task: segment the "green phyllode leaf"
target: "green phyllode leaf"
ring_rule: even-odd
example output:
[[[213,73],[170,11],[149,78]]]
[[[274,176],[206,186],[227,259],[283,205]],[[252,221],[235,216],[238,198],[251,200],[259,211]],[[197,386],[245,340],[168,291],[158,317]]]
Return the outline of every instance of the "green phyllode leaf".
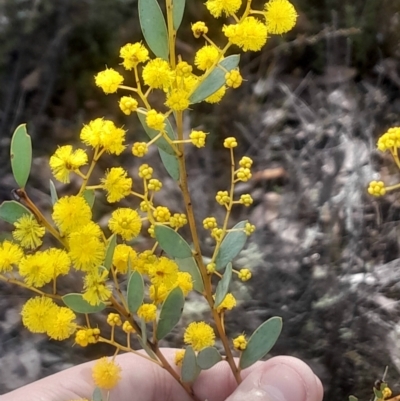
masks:
[[[20,124],[16,129],[13,134],[11,142],[10,155],[11,165],[15,181],[16,181],[20,188],[24,188],[27,182],[30,173],[32,161],[32,148],[31,139],[27,132],[26,128],[26,124]]]
[[[197,356],[197,363],[199,367],[203,370],[205,370],[209,369],[222,360],[222,357],[218,351],[215,347],[207,347],[200,351]]]
[[[95,191],[91,189],[87,189],[83,192],[83,196],[86,201],[90,207],[91,208],[93,207],[95,199]]]
[[[160,340],[170,333],[179,321],[181,317],[183,310],[185,299],[182,291],[178,286],[169,293],[162,306],[157,326],[156,336],[157,340]]]
[[[170,257],[182,259],[187,258],[192,256],[192,251],[189,245],[179,234],[169,227],[162,225],[155,225],[155,236],[160,246]]]
[[[175,259],[175,260],[178,265],[181,272],[187,272],[191,275],[193,282],[193,288],[197,291],[201,293],[203,293],[204,289],[204,285],[200,271],[198,266],[194,258],[190,256],[190,258],[179,259]]]
[[[196,355],[192,347],[188,346],[185,351],[184,357],[182,363],[181,374],[181,378],[183,382],[187,383],[191,383],[195,381],[201,371],[199,366],[197,364]]]
[[[185,8],[185,4],[186,0],[173,0],[173,25],[176,32],[179,28],[181,24],[183,17]]]
[[[168,173],[175,181],[179,181],[180,177],[179,163],[177,158],[175,155],[171,155],[167,153],[160,148],[158,149],[159,151],[160,157],[165,168]]]
[[[127,289],[127,298],[128,308],[131,314],[135,314],[141,305],[143,301],[144,295],[144,284],[142,275],[136,271],[134,271],[129,278]]]
[[[222,269],[238,255],[243,248],[247,240],[247,235],[243,230],[248,220],[237,223],[232,229],[232,231],[228,232],[222,242],[220,247],[215,261],[216,265],[216,268],[218,271]]]
[[[241,369],[245,369],[261,359],[270,351],[278,339],[282,329],[282,318],[278,317],[272,317],[258,327],[251,336],[249,340],[246,348],[241,355],[239,365]]]
[[[139,120],[147,135],[152,139],[158,135],[160,132],[149,127],[146,122],[146,115],[141,113],[137,113]],[[162,150],[170,155],[175,155],[174,149],[170,145],[165,138],[161,137],[154,143]],[[175,134],[171,124],[167,118],[166,123],[166,131],[168,136],[171,140],[175,140]],[[141,108],[139,108],[143,111],[147,111],[145,109]]]
[[[51,180],[49,180],[50,193],[52,205],[54,205],[58,200],[58,195],[53,181]]]
[[[146,323],[144,319],[140,319],[141,335],[141,339],[144,344],[147,344],[147,338]]]
[[[240,59],[240,55],[231,55],[222,60],[219,64],[226,70],[216,67],[199,85],[192,94],[189,99],[191,104],[199,103],[205,99],[210,96],[222,87],[225,83],[225,77],[226,71],[224,70],[230,71],[234,69],[238,66]]]
[[[214,308],[217,308],[223,301],[228,292],[232,276],[232,265],[233,264],[229,263],[228,264],[223,275],[221,279],[218,283],[216,290],[215,301]]]
[[[140,25],[141,25],[142,32],[147,44],[156,56],[165,60],[168,61],[169,52],[168,41],[168,34],[164,16],[157,0],[139,0],[138,5]]]
[[[349,396],[349,401],[358,401],[358,398],[352,395]]]
[[[76,293],[71,293],[63,296],[62,299],[65,305],[74,311],[74,312],[87,314],[100,312],[106,308],[106,304],[102,302],[97,305],[93,305],[89,304],[85,299],[84,301],[82,294]]]
[[[95,387],[95,388],[92,394],[92,401],[103,401],[102,391],[99,387]]]
[[[9,223],[12,224],[20,218],[25,214],[32,214],[31,211],[21,204],[16,201],[4,201],[0,206],[0,219]]]
[[[109,271],[110,271],[112,264],[113,257],[116,245],[117,245],[117,237],[114,233],[108,240],[108,242],[106,250],[106,254],[104,264],[103,266]]]
[[[148,344],[143,342],[142,338],[139,336],[137,336],[137,338],[139,342],[141,347],[143,348],[150,358],[156,361],[160,361],[159,360],[156,355],[151,349]]]

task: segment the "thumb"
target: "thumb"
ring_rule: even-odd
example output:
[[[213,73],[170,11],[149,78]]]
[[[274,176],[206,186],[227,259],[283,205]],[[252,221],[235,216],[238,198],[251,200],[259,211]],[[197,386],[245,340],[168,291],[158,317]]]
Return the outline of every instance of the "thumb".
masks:
[[[322,401],[323,391],[321,382],[319,380],[305,363],[295,358],[289,357],[279,357],[273,359],[262,365],[247,376],[226,401]]]

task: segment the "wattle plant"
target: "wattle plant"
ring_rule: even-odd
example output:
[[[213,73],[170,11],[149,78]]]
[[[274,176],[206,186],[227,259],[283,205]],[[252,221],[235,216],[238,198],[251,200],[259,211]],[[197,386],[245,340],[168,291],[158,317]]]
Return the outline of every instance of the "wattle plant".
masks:
[[[170,373],[194,400],[198,400],[191,386],[200,373],[221,361],[228,363],[237,382],[241,382],[241,371],[265,356],[277,341],[282,327],[281,317],[271,317],[248,336],[242,333],[227,333],[223,317],[236,307],[236,298],[229,290],[233,278],[246,282],[252,277],[249,269],[236,270],[233,266],[234,260],[256,228],[249,221],[241,221],[231,228],[228,224],[233,207],[249,207],[253,201],[250,193],[235,197],[235,185],[251,179],[252,160],[246,156],[240,157],[236,154],[237,140],[231,136],[225,139],[223,145],[230,157],[230,182],[213,196],[225,213],[222,222],[213,216],[205,217],[202,227],[197,227],[186,169],[187,147],[204,148],[208,133],[198,130],[184,131],[183,115],[202,102],[217,103],[232,90],[240,86],[243,80],[239,70],[240,52],[259,51],[266,43],[269,35],[282,34],[293,29],[298,15],[289,0],[269,0],[261,10],[252,9],[252,0],[206,0],[205,6],[214,18],[225,18],[221,29],[226,42],[219,46],[210,38],[207,25],[202,21],[193,22],[191,29],[199,44],[192,65],[176,53],[175,42],[184,12],[185,0],[165,0],[165,14],[156,0],[138,0],[139,16],[145,42],[129,43],[120,48],[121,68],[107,68],[95,75],[95,84],[107,94],[114,96],[125,116],[135,113],[149,138],[148,142],[136,142],[128,149],[125,130],[102,116],[86,123],[80,132],[81,148],[75,149],[70,145],[58,147],[48,161],[55,180],[68,185],[72,174],[80,178],[80,189],[73,195],[59,196],[52,181],[49,190],[52,202],[51,220],[32,202],[25,187],[30,173],[32,156],[31,141],[24,124],[15,129],[11,145],[11,164],[16,183],[15,200],[1,203],[0,218],[14,226],[11,235],[0,244],[0,280],[29,289],[33,296],[24,305],[21,312],[23,324],[33,333],[45,333],[52,339],[61,341],[72,337],[76,345],[84,347],[97,343],[107,343],[115,347],[115,356],[101,358],[93,368],[93,401],[112,399],[112,388],[119,385],[120,369],[114,358],[119,352],[130,352],[152,361]],[[124,166],[112,167],[104,171],[100,181],[92,173],[100,168],[98,162],[105,153],[116,156],[128,151],[136,158],[145,158],[150,146],[157,147],[165,169],[180,189],[185,210],[174,214],[165,206],[156,204],[154,195],[164,187],[149,163],[143,162],[133,180]],[[180,321],[186,298],[191,291],[201,294],[211,310],[212,322],[196,321],[189,323],[182,335],[186,348],[177,351],[174,363],[180,367],[179,374],[158,345]],[[107,202],[114,207],[105,227],[93,220],[96,194],[104,191]],[[82,277],[74,293],[61,293],[63,277],[77,271]],[[214,244],[212,255],[205,261],[199,238],[199,230],[207,230]],[[154,241],[148,249],[138,253],[134,241],[145,229]],[[111,329],[111,336],[105,336],[93,322],[92,314],[105,312],[104,318]],[[154,91],[164,100],[163,108],[152,106],[149,95]],[[140,200],[140,209],[117,205],[123,198],[125,204],[135,197]],[[137,339],[145,352],[138,353],[131,345],[132,338]],[[114,335],[118,329],[125,333],[125,342],[119,343]],[[189,226],[190,238],[183,238],[179,230],[185,225]],[[215,347],[216,337],[220,340],[221,347]],[[44,240],[48,236],[54,237],[52,242]],[[141,179],[142,185],[134,184]]]

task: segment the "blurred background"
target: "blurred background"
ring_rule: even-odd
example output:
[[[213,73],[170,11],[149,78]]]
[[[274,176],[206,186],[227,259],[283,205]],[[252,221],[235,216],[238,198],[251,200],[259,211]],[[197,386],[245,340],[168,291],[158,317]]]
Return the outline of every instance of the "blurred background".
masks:
[[[255,162],[252,181],[237,186],[237,194],[251,193],[255,201],[250,209],[236,208],[231,224],[247,218],[258,228],[234,266],[252,268],[254,279],[244,286],[236,285],[233,290],[240,300],[238,308],[227,316],[227,330],[232,337],[244,331],[249,334],[262,322],[275,314],[284,317],[284,330],[271,355],[284,354],[300,357],[310,364],[323,381],[328,401],[342,401],[352,394],[366,400],[371,398],[373,384],[388,366],[387,380],[397,395],[400,391],[400,327],[399,323],[400,275],[399,242],[400,196],[395,192],[382,199],[373,199],[365,192],[369,181],[381,178],[388,186],[400,181],[399,173],[388,156],[375,150],[377,138],[390,127],[400,125],[400,0],[292,0],[299,14],[297,26],[288,35],[270,38],[262,52],[242,55],[241,69],[246,81],[239,89],[232,91],[217,105],[197,104],[185,120],[186,126],[210,132],[207,149],[189,149],[189,172],[198,221],[209,215],[220,217],[222,212],[214,202],[215,192],[226,189],[228,181],[227,155],[222,146],[223,137],[236,136],[240,143],[238,154],[251,156]],[[128,129],[128,142],[145,139],[135,116],[125,117],[118,109],[118,95],[104,95],[94,84],[93,75],[107,67],[119,68],[119,47],[141,39],[135,0],[0,0],[0,201],[11,199],[11,191],[15,187],[9,163],[9,140],[17,125],[26,122],[33,141],[35,159],[27,192],[45,213],[50,212],[48,160],[59,144],[78,144],[80,128],[91,119],[105,116]],[[27,332],[21,325],[19,313],[29,293],[0,282],[0,394],[111,350],[73,346],[73,340],[60,343]],[[189,0],[177,47],[184,60],[192,62],[195,51],[205,43],[192,37],[189,23],[198,20],[206,20],[217,43],[223,40],[219,30],[221,21],[210,18],[200,0]],[[155,151],[146,157],[164,183],[164,189],[157,200],[175,212],[181,211],[179,193],[160,165]],[[126,153],[117,160],[107,156],[98,166],[97,178],[109,167],[124,163],[134,178],[139,163]],[[185,319],[207,317],[195,295],[186,305]],[[95,203],[97,218],[104,222],[110,211],[100,194]],[[182,346],[182,327],[177,328],[163,345]],[[73,180],[68,186],[56,186],[61,193],[74,193],[79,182]],[[211,244],[202,232],[204,254],[210,254]],[[0,222],[2,236],[12,227]],[[137,245],[145,248],[148,239],[144,236]],[[255,0],[252,8],[261,8],[264,2]],[[77,288],[72,277],[65,288]]]

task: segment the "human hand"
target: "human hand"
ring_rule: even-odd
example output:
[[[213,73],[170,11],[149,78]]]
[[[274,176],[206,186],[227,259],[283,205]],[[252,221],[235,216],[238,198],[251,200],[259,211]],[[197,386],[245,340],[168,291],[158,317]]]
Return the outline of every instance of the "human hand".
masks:
[[[201,373],[193,387],[196,395],[200,400],[217,401],[322,401],[323,389],[320,381],[306,364],[297,358],[285,356],[279,356],[264,362],[259,362],[242,372],[242,382],[238,387],[227,363],[221,362],[210,369]],[[110,400],[127,401],[192,401],[184,389],[171,377],[169,373],[150,361],[132,354],[125,354],[117,357],[116,362],[122,367],[122,378],[118,384],[111,392]],[[1,401],[68,401],[86,398],[90,400],[94,385],[90,370],[95,362],[88,362],[53,375],[23,387],[0,397]],[[172,364],[175,353],[175,349],[163,349],[163,353]]]

